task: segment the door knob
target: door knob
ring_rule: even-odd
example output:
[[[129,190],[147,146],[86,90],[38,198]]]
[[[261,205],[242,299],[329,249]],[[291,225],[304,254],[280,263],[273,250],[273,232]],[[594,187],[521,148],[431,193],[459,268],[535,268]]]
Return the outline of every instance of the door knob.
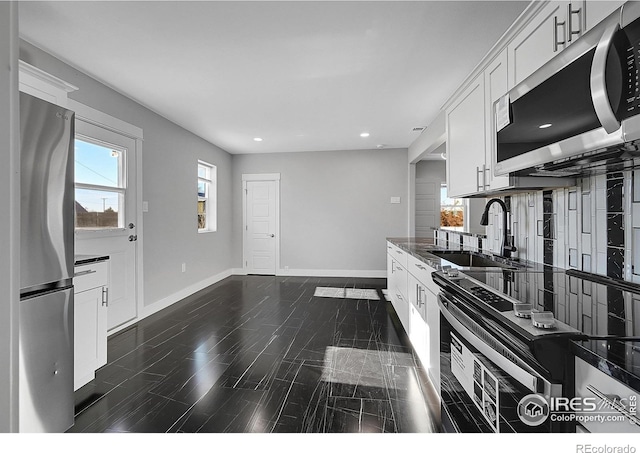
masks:
[[[133,223],[129,223],[128,226],[129,229],[131,229],[135,228],[135,224]]]
[[[270,237],[275,237],[275,234],[270,234]]]
[[[128,238],[128,239],[130,242],[137,241],[137,235],[130,235]]]

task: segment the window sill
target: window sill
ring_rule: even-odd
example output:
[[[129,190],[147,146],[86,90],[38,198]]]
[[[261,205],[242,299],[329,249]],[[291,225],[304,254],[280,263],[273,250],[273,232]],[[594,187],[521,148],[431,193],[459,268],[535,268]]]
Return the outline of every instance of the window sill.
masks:
[[[203,230],[198,230],[198,234],[207,233],[214,233],[217,231],[215,230],[201,229]]]

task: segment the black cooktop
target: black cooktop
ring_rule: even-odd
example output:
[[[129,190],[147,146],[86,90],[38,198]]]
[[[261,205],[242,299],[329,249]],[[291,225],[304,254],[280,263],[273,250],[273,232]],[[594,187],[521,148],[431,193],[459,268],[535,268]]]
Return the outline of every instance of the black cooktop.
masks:
[[[631,337],[640,336],[640,294],[631,290],[615,286],[596,279],[570,272],[528,272],[504,270],[498,272],[494,271],[465,271],[453,280],[443,273],[437,273],[444,277],[440,282],[450,285],[482,301],[496,313],[498,319],[518,325],[534,336],[567,331],[571,331],[597,337]],[[530,327],[530,322],[524,321],[518,316],[517,307],[526,307],[535,313],[543,312],[553,316],[556,322],[555,329],[544,330]]]

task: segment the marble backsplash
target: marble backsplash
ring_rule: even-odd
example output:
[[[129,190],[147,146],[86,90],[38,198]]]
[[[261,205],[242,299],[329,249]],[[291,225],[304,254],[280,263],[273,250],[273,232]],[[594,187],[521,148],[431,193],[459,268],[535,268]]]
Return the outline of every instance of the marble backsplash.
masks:
[[[515,256],[536,262],[548,264],[567,269],[575,269],[607,276],[618,279],[640,283],[640,189],[639,170],[586,177],[578,180],[577,187],[524,193],[503,197],[510,211],[508,227],[518,250]],[[494,203],[491,209],[485,246],[494,252],[499,252],[502,235],[502,209]]]

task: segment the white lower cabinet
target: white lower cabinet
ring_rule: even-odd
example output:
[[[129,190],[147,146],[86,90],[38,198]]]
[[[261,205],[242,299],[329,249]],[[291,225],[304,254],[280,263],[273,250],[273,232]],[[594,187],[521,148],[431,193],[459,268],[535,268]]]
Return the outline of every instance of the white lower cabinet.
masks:
[[[425,315],[426,311],[426,298],[424,286],[420,283],[414,275],[409,274],[410,308],[410,318],[408,335],[414,349],[424,367],[429,368],[431,359],[429,348],[429,329]]]
[[[421,363],[426,369],[433,385],[439,395],[440,380],[439,351],[440,346],[439,311],[436,294],[437,288],[431,277],[431,272],[436,271],[423,262],[407,254],[398,261],[397,248],[390,248],[388,243],[387,268],[387,282],[389,298]],[[405,262],[407,267],[401,266],[400,262]]]
[[[108,261],[75,266],[74,289],[74,390],[78,389],[95,378],[95,371],[107,363],[107,316],[108,294]]]
[[[403,256],[398,253],[398,248],[393,245],[394,249],[390,250],[390,244],[388,244],[389,252],[387,255],[387,292],[393,306],[401,322],[404,329],[408,331],[409,325],[409,308],[407,296],[407,286],[408,284],[406,268],[401,263],[406,263],[406,255]]]

